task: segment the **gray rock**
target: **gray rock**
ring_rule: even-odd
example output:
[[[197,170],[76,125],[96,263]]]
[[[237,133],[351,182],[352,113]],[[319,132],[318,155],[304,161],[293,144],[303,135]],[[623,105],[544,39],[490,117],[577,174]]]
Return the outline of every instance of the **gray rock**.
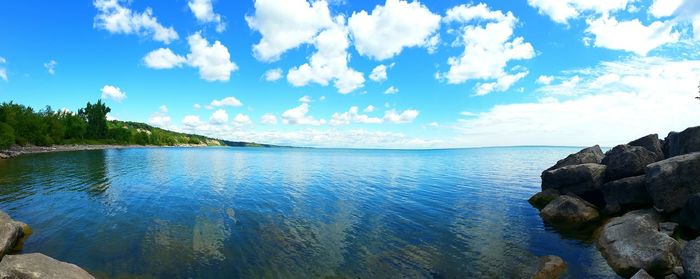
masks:
[[[10,216],[0,210],[0,258],[12,251],[24,235],[25,228],[29,228],[26,224],[12,220]]]
[[[680,133],[671,132],[665,140],[664,149],[667,158],[695,152],[700,152],[700,126],[688,128]]]
[[[606,166],[598,164],[589,163],[587,164],[573,165],[547,171],[542,174],[542,190],[552,189],[556,190],[560,193],[565,194],[570,192],[580,196],[591,191],[598,190],[603,183],[605,178],[605,174]]]
[[[679,225],[677,223],[671,222],[661,222],[663,223],[659,223],[659,230],[663,233],[672,237]]]
[[[604,156],[604,155],[599,145],[597,145],[590,147],[586,148],[576,153],[568,155],[567,157],[563,159],[558,161],[555,165],[547,169],[547,171],[556,169],[567,166],[583,164],[592,163],[600,164]]]
[[[0,262],[0,278],[3,279],[55,279],[83,279],[90,278],[94,279],[94,277],[79,267],[69,263],[61,262],[45,255],[37,253],[30,253],[32,254],[8,255]]]
[[[559,196],[559,192],[553,189],[547,189],[532,196],[528,201],[533,206],[538,209],[542,209],[543,208],[548,204]]]
[[[680,278],[683,278],[684,276],[684,270],[682,266],[675,266],[673,270],[673,274]]]
[[[570,227],[579,227],[584,225],[599,218],[599,214],[595,206],[577,197],[568,195],[563,195],[558,197],[547,205],[540,213],[540,215],[545,222],[555,225]]]
[[[700,193],[697,193],[688,198],[679,215],[679,222],[685,226],[697,231],[700,230]]]
[[[667,279],[678,279],[680,278],[676,275],[674,274],[670,274],[662,278]],[[652,276],[651,278],[653,278]]]
[[[647,189],[654,202],[656,208],[665,212],[672,212],[681,209],[692,195],[700,192],[700,152],[696,152],[671,158],[655,163],[648,165],[646,171]]]
[[[647,273],[644,269],[640,269],[638,272],[633,275],[630,279],[654,279],[654,277],[653,277]]]
[[[539,263],[537,271],[532,277],[534,279],[557,279],[562,277],[567,270],[567,266],[565,262],[561,258],[557,256],[550,255],[541,257]]]
[[[614,214],[620,212],[623,207],[628,208],[638,208],[651,206],[653,202],[647,191],[646,184],[646,177],[643,175],[633,177],[625,178],[605,183],[601,188],[606,204],[605,211],[609,214]]]
[[[672,273],[674,267],[679,265],[680,261],[678,257],[680,252],[680,246],[678,242],[669,236],[658,231],[658,224],[661,216],[653,210],[639,210],[630,212],[620,217],[613,218],[603,226],[597,241],[598,248],[612,269],[621,276],[626,277],[633,276],[639,269],[643,269],[653,276],[662,277]]]
[[[659,139],[657,134],[651,134],[630,142],[628,145],[633,146],[637,146],[642,147],[656,154],[657,156],[657,160],[663,160],[665,157],[662,145]]]
[[[626,145],[619,145],[605,153],[605,157],[602,161],[602,164],[607,166],[606,173],[606,180],[611,181],[627,177],[635,176],[644,174],[646,166],[650,164],[658,161],[657,155],[650,151],[642,147]]]
[[[700,278],[700,238],[696,239],[688,242],[681,252],[681,259],[685,278],[696,279]]]

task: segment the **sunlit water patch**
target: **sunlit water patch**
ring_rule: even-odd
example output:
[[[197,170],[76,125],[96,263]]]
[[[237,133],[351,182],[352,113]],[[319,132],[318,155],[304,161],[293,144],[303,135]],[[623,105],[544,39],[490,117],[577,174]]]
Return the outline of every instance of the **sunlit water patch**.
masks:
[[[536,211],[526,200],[539,189],[541,171],[576,149],[566,148],[524,147],[418,151],[222,148],[195,149],[163,148],[110,150],[31,155],[0,162],[0,208],[35,229],[21,252],[41,252],[61,260],[77,264],[99,277],[234,278],[516,278],[530,267],[535,256],[552,254],[561,256],[569,264],[569,278],[607,278],[615,276],[590,241],[563,236],[543,225]]]

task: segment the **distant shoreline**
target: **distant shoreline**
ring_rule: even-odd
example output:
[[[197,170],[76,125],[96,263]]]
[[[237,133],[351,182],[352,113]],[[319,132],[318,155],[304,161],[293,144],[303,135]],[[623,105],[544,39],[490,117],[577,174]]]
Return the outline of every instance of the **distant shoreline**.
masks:
[[[143,148],[162,147],[195,147],[199,148],[206,147],[211,147],[206,145],[185,145],[167,146],[145,145],[121,145],[99,144],[92,145],[86,144],[76,144],[74,145],[56,145],[48,147],[38,146],[13,146],[12,148],[4,150],[0,150],[0,160],[5,159],[9,159],[28,154],[49,153],[61,152],[82,151],[95,150],[118,149]]]

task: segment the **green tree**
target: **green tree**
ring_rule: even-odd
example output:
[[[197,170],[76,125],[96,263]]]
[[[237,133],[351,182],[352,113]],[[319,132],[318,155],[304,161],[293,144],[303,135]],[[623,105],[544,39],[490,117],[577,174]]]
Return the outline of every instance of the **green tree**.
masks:
[[[75,140],[82,141],[86,135],[87,127],[87,123],[84,118],[78,115],[67,111],[59,112],[59,118],[65,130],[64,135],[64,139],[69,140]]]
[[[87,138],[94,139],[106,139],[108,135],[107,120],[106,116],[112,110],[104,104],[100,99],[94,105],[88,102],[85,108],[79,110],[79,115],[83,117],[87,123],[87,127],[86,134]]]
[[[7,149],[11,147],[15,142],[15,138],[14,129],[9,125],[5,123],[1,122],[0,123],[0,149]]]

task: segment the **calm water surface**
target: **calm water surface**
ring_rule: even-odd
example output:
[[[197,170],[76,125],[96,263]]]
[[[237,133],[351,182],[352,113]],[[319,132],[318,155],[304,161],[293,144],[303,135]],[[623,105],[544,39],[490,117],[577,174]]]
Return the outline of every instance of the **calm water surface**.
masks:
[[[0,208],[35,229],[21,253],[38,252],[79,265],[101,278],[407,278],[517,278],[537,256],[552,254],[561,256],[569,265],[569,278],[607,278],[615,276],[590,241],[560,235],[543,224],[537,213],[525,200],[539,190],[540,172],[576,149],[528,147],[420,151],[209,148],[205,149],[155,148],[94,151],[30,155],[0,163]]]

